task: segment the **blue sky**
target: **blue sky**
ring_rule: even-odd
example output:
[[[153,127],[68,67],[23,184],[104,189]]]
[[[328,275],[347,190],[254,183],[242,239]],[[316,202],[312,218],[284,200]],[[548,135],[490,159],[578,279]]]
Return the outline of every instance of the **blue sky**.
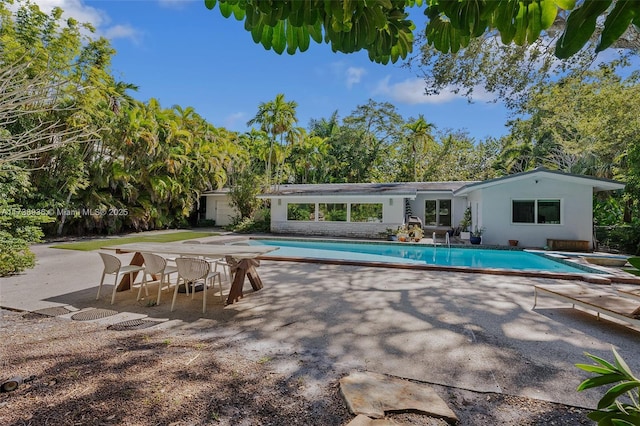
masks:
[[[211,11],[205,8],[203,0],[35,0],[44,11],[58,5],[80,21],[93,23],[99,34],[109,38],[117,53],[113,59],[112,70],[117,79],[138,85],[141,89],[133,96],[143,102],[154,96],[166,108],[176,105],[191,106],[212,124],[241,132],[249,130],[245,123],[255,115],[259,103],[273,100],[278,93],[285,93],[285,99],[297,101],[298,125],[306,128],[310,119],[328,118],[336,109],[342,118],[370,99],[394,104],[405,119],[421,114],[438,129],[466,130],[478,140],[491,136],[498,137],[508,132],[504,125],[509,114],[503,106],[480,99],[473,104],[449,93],[428,97],[424,95],[424,81],[412,71],[397,64],[381,65],[370,62],[365,51],[348,55],[332,52],[327,44],[312,44],[308,51],[294,55],[278,55],[253,42],[250,34],[244,30],[242,22],[223,18],[217,8]],[[416,11],[416,19],[422,19],[420,11]]]

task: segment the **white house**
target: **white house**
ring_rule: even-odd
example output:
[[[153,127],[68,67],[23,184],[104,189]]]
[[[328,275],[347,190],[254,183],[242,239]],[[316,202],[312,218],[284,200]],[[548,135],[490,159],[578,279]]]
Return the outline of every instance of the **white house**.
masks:
[[[406,223],[408,214],[419,217],[427,235],[457,228],[467,207],[472,209],[472,229],[485,228],[481,243],[489,245],[507,245],[509,240],[518,240],[522,247],[543,247],[549,245],[547,240],[564,241],[577,241],[591,248],[593,241],[593,192],[621,190],[625,185],[616,181],[559,172],[541,168],[531,171],[480,182],[438,182],[280,185],[271,192],[259,197],[271,200],[271,232],[276,233],[354,237],[377,237],[387,229],[394,229]]]
[[[486,228],[483,238],[483,244],[498,245],[505,244],[509,240],[519,240],[522,245],[528,247],[543,247],[548,245],[546,240],[584,241],[589,248],[593,245],[593,192],[619,190],[624,189],[624,184],[616,181],[581,175],[570,174],[539,168],[532,171],[507,176],[482,182],[469,184],[455,191],[453,197],[464,197],[471,208],[474,225]]]
[[[229,196],[229,189],[226,188],[218,190],[205,192],[201,194],[199,213],[199,219],[211,220],[214,221],[216,226],[226,226],[232,223],[233,219],[238,216],[238,212],[232,205]]]

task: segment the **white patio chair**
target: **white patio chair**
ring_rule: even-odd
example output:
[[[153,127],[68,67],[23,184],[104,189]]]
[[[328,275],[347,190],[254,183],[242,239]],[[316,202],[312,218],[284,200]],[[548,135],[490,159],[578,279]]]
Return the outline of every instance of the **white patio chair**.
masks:
[[[211,269],[215,272],[217,272],[217,268],[219,263],[224,269],[225,265],[229,271],[229,274],[227,274],[227,271],[223,269],[225,275],[225,279],[228,280],[230,275],[230,271],[229,267],[224,258],[216,259],[204,256],[199,256],[197,257],[205,260],[210,263]],[[185,244],[203,244],[200,240],[186,240],[182,242]],[[172,260],[175,261],[175,258]]]
[[[228,281],[230,284],[232,280],[231,267],[225,258],[218,258],[220,259],[215,259],[214,264],[214,272],[218,272],[218,266],[220,266],[225,277],[225,281]]]
[[[146,282],[146,275],[148,274],[152,276],[152,281],[154,275],[160,275],[157,300],[156,304],[160,305],[162,287],[165,283],[165,277],[167,278],[166,285],[167,289],[169,289],[171,285],[170,279],[170,275],[178,272],[177,267],[175,266],[167,265],[167,260],[161,256],[150,253],[141,253],[144,259],[145,271],[145,284]],[[138,293],[137,300],[139,300],[141,295],[142,286],[141,286]]]
[[[212,272],[210,263],[203,259],[184,257],[175,260],[177,265],[178,273],[178,277],[174,292],[171,311],[174,310],[175,303],[179,288],[180,280],[184,281],[187,297],[191,289],[192,295],[192,299],[194,298],[198,281],[203,281],[203,313],[206,313],[206,299],[208,282],[212,280],[212,287],[215,287],[215,279],[218,278],[221,302],[224,303],[224,298],[222,292],[221,272]]]
[[[133,289],[134,277],[134,273],[143,272],[143,276],[140,289],[144,286],[147,296],[148,292],[146,286],[144,270],[145,270],[144,266],[130,265],[122,266],[120,259],[112,255],[104,253],[99,253],[104,264],[104,267],[96,298],[96,300],[99,300],[101,289],[106,275],[114,275],[115,278],[111,301],[111,305],[115,302],[115,297],[121,275],[129,274],[129,282],[132,290]]]

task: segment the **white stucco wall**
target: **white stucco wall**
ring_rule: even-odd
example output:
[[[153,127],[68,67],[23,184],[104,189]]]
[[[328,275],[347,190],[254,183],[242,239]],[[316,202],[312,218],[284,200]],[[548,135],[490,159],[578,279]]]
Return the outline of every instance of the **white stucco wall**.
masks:
[[[231,204],[228,195],[224,194],[215,194],[213,195],[206,195],[206,209],[205,218],[209,220],[214,220],[216,226],[225,226],[230,224],[234,217],[238,216],[238,212]]]
[[[344,197],[326,197],[314,196],[312,197],[294,197],[272,198],[271,203],[271,232],[293,234],[377,238],[388,228],[395,229],[403,223],[404,215],[404,198],[396,197],[366,197],[362,196]],[[306,203],[316,204],[321,203],[347,204],[352,203],[381,203],[383,207],[383,219],[382,223],[314,221],[287,221],[287,203],[293,204]]]
[[[547,238],[558,239],[592,241],[592,187],[589,185],[573,183],[550,177],[531,176],[520,180],[502,182],[493,186],[475,191],[469,194],[468,198],[472,208],[473,224],[486,228],[482,238],[482,244],[497,245],[507,245],[509,239],[518,240],[521,247],[545,247]],[[561,224],[532,224],[512,223],[512,203],[513,199],[559,199],[561,203]]]

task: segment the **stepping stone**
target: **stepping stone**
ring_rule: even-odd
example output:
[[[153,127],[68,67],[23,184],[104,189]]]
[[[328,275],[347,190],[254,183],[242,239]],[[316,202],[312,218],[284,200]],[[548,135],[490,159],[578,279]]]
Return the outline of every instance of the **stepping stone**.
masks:
[[[371,418],[361,414],[359,414],[350,422],[345,426],[399,426],[398,423],[391,420],[385,419],[371,419]]]
[[[357,372],[340,379],[340,389],[350,411],[354,414],[362,414],[369,417],[379,419],[384,417],[386,411],[404,411],[409,410],[444,419],[450,423],[458,423],[457,416],[437,394],[430,387],[372,372]]]

